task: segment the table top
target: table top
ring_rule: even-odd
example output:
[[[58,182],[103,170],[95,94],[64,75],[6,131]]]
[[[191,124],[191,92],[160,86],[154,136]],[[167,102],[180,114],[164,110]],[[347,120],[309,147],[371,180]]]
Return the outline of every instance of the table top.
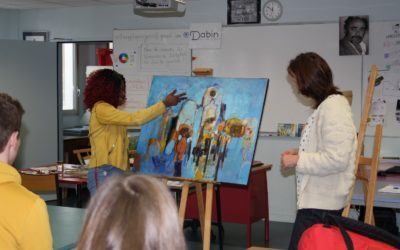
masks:
[[[389,175],[385,176],[379,176],[377,180],[375,197],[374,206],[381,207],[400,208],[400,194],[392,193],[387,193],[379,192],[378,190],[388,185],[399,185],[400,181],[400,175]],[[356,184],[354,194],[352,200],[352,204],[357,205],[364,205],[364,196],[361,181],[357,181]]]
[[[36,175],[47,174],[54,174],[59,173],[59,182],[71,183],[82,182],[87,182],[87,169],[85,166],[73,164],[69,164],[63,163],[65,164],[52,164],[41,166],[34,167],[30,168],[19,169],[20,173]]]
[[[51,228],[53,239],[53,248],[57,250],[62,250],[73,249],[75,245],[79,238],[80,233],[83,222],[84,221],[85,209],[78,208],[55,206],[47,205],[48,210]]]

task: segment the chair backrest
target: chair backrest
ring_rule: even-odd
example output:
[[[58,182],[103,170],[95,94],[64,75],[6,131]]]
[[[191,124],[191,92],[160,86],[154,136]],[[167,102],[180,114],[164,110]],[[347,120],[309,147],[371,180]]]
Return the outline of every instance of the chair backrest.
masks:
[[[60,205],[61,203],[61,194],[59,189],[58,174],[32,174],[20,173],[21,177],[21,182],[22,186],[35,193],[56,193],[57,197],[57,204]]]
[[[91,149],[89,148],[85,148],[83,149],[77,149],[73,150],[73,152],[77,157],[81,165],[87,165],[89,161],[91,154]]]

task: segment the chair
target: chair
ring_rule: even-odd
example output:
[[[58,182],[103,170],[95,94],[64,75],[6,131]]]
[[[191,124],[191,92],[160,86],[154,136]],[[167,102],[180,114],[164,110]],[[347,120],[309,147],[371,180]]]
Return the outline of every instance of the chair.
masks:
[[[57,205],[61,206],[62,205],[61,192],[59,185],[58,178],[58,174],[32,174],[20,173],[22,186],[35,193],[53,193],[55,192],[57,196]]]
[[[81,165],[87,165],[91,155],[91,149],[89,148],[86,148],[82,149],[77,149],[73,150],[73,152],[77,157]]]

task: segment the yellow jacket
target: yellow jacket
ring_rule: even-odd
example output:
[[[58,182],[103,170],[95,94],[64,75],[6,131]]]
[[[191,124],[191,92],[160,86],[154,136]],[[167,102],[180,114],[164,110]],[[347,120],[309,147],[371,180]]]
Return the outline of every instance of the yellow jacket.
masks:
[[[52,237],[50,227],[48,214],[45,202],[40,197],[24,188],[21,184],[21,178],[18,172],[12,166],[0,161],[0,248],[9,250],[14,249],[45,250],[52,249]]]
[[[95,104],[92,109],[89,125],[89,135],[91,147],[91,156],[89,164],[89,167],[98,167],[106,164],[114,166],[123,170],[128,170],[128,151],[129,141],[127,135],[127,126],[138,126],[148,122],[165,112],[166,109],[164,103],[161,101],[150,107],[133,113],[122,111],[105,102],[100,101]]]

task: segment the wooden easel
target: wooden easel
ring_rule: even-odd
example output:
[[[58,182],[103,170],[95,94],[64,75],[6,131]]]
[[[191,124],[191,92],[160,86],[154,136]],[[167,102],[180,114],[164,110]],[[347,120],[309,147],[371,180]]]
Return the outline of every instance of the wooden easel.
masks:
[[[217,183],[213,181],[204,181],[198,180],[200,181],[192,180],[193,181],[188,180],[183,182],[181,199],[179,209],[179,218],[182,228],[184,222],[185,214],[186,210],[187,200],[189,192],[189,188],[192,183],[194,184],[197,198],[198,209],[199,213],[199,219],[201,227],[201,232],[203,240],[203,250],[209,250],[210,248],[211,235],[212,205],[213,198],[214,186]],[[204,205],[203,194],[202,189],[202,183],[206,183],[206,199],[205,208]]]
[[[179,208],[178,215],[180,223],[183,229],[184,224],[187,201],[190,187],[194,185],[196,194],[198,207],[200,225],[201,227],[201,233],[203,241],[203,250],[210,250],[211,234],[212,210],[212,206],[213,196],[215,185],[220,184],[214,181],[200,180],[176,177],[171,177],[159,176],[166,184],[168,180],[177,181],[182,181],[181,195]],[[204,207],[203,193],[202,185],[206,183],[206,202]]]
[[[364,194],[364,200],[366,209],[364,222],[374,226],[373,209],[378,168],[383,127],[382,124],[378,124],[375,129],[374,144],[372,155],[370,158],[364,157],[363,151],[364,139],[368,120],[369,112],[371,107],[375,84],[376,79],[378,72],[377,66],[372,64],[369,78],[369,82],[363,108],[362,116],[360,122],[358,137],[358,143],[356,152],[355,169],[356,178],[350,191],[348,203],[343,212],[343,216],[348,217],[351,205],[351,201],[356,183],[357,180],[362,181]],[[365,167],[370,166],[369,172]]]

